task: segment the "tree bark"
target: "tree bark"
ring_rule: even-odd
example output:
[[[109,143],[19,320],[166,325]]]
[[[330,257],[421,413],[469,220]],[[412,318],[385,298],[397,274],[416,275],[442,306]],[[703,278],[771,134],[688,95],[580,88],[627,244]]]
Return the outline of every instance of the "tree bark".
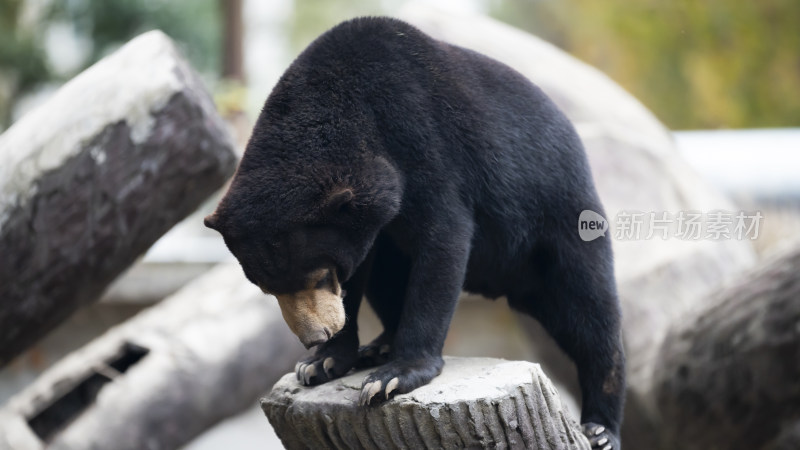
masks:
[[[78,308],[99,298],[106,286],[175,223],[185,217],[230,176],[236,163],[230,138],[199,78],[177,52],[171,41],[160,32],[151,32],[137,38],[70,81],[46,103],[26,116],[0,137],[0,323],[0,368]]]
[[[247,408],[303,355],[306,351],[285,324],[275,299],[267,297],[245,279],[238,264],[226,264],[212,270],[173,295],[98,338],[79,351],[73,353],[42,374],[34,384],[12,398],[0,412],[0,449],[30,450],[49,449],[174,449],[182,446],[217,422]]]
[[[218,0],[223,14],[223,48],[222,54],[223,60],[222,74],[223,78],[235,80],[241,82],[245,82],[244,63],[243,32],[243,4],[242,0]]]
[[[710,306],[673,327],[664,342],[655,371],[656,382],[654,396],[659,407],[662,421],[663,448],[700,449],[756,449],[772,442],[773,448],[782,448],[783,443],[798,439],[797,424],[800,419],[800,276],[800,247],[796,247],[717,293]]]
[[[551,383],[536,364],[484,358],[446,358],[443,372],[429,384],[396,398],[380,407],[365,407],[357,405],[362,381],[369,371],[358,372],[316,387],[304,387],[297,383],[294,373],[284,376],[261,402],[262,408],[285,447],[289,449],[324,448],[348,449],[353,448],[379,449],[400,448],[521,448],[544,449],[589,449],[589,444],[576,421],[567,413]]]

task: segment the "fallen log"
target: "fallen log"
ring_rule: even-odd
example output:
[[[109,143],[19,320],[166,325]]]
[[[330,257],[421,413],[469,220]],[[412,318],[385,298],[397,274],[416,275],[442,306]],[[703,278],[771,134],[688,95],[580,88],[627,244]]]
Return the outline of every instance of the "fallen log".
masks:
[[[182,446],[217,422],[249,407],[304,355],[305,350],[285,324],[275,299],[267,297],[245,279],[239,266],[226,264],[212,270],[173,295],[98,338],[82,349],[69,355],[42,374],[36,382],[12,398],[0,412],[0,449],[28,450],[53,449],[174,449]]]
[[[194,210],[233,173],[236,162],[230,138],[198,76],[178,54],[172,42],[163,33],[153,31],[140,36],[64,85],[51,99],[27,115],[0,136],[0,322],[0,368],[81,306],[98,299],[107,285],[174,224]]]
[[[795,450],[800,448],[800,420],[793,423],[784,425],[780,434],[776,436],[773,440],[763,447],[763,450]]]
[[[563,406],[557,392],[537,364],[485,358],[445,358],[443,373],[428,384],[377,407],[358,406],[362,381],[369,371],[363,371],[314,387],[299,385],[293,373],[284,376],[261,402],[262,408],[286,449],[326,448],[344,449],[359,448],[371,449],[412,448],[518,448],[547,449],[589,449],[589,441],[582,435],[580,427]]]
[[[800,276],[800,246],[762,265],[762,266],[714,295],[710,306],[687,318],[671,330],[663,344],[655,370],[655,402],[659,407],[663,439],[662,448],[701,449],[719,448],[732,449],[747,449],[762,448],[770,442],[773,448],[798,448],[786,443],[800,443],[797,425],[800,421]]]

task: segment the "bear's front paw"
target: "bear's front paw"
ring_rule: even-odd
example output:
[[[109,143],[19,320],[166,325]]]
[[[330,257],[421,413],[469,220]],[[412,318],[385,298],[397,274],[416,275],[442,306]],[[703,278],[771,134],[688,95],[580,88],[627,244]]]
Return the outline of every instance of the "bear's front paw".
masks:
[[[386,401],[397,395],[407,393],[427,383],[441,372],[443,361],[441,357],[431,357],[412,360],[398,359],[389,362],[365,378],[363,383],[359,401],[360,405],[377,405]]]
[[[298,382],[304,385],[309,386],[318,385],[342,376],[354,367],[357,357],[356,348],[348,349],[349,350],[333,347],[319,349],[313,357],[298,362],[295,367],[295,371]]]
[[[584,434],[589,440],[592,449],[607,450],[620,450],[620,446],[618,438],[611,433],[605,426],[589,422],[582,425],[582,430]]]
[[[391,350],[391,338],[387,338],[382,335],[370,343],[358,349],[358,358],[355,367],[358,369],[370,368],[385,364],[390,360]]]

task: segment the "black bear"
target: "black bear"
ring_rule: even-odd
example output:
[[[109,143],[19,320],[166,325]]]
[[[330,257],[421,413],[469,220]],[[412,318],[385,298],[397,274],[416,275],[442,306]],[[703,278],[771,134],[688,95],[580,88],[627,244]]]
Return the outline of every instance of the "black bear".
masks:
[[[288,68],[266,101],[229,190],[205,225],[219,231],[249,280],[277,298],[288,326],[307,347],[317,346],[315,356],[297,364],[297,379],[310,386],[339,377],[355,367],[380,366],[364,380],[360,402],[374,405],[428,383],[442,368],[441,350],[461,289],[493,298],[506,296],[511,307],[537,318],[577,366],[583,402],[581,422],[594,448],[617,449],[625,387],[620,321],[610,242],[606,237],[584,243],[578,232],[578,217],[584,209],[603,214],[580,139],[569,121],[539,88],[514,70],[479,53],[438,41],[402,21],[386,18],[359,18],[340,24],[316,39]],[[374,342],[359,348],[356,317],[364,295],[381,320],[384,331]]]

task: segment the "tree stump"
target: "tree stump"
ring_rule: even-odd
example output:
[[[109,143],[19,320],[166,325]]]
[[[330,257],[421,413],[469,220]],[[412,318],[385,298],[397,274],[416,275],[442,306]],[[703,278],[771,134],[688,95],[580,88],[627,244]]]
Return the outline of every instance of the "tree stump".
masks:
[[[359,407],[358,402],[362,381],[369,371],[361,371],[319,386],[305,387],[297,382],[294,373],[285,375],[261,401],[261,406],[285,447],[289,449],[324,448],[349,449],[430,448],[498,448],[567,449],[590,449],[589,444],[576,421],[568,414],[551,382],[547,379],[537,364],[486,358],[446,358],[443,372],[429,384],[377,407]]]
[[[135,39],[68,82],[44,104],[25,116],[0,137],[0,324],[0,368],[81,306],[97,300],[105,288],[161,235],[196,208],[234,172],[236,161],[231,140],[200,80],[165,35],[154,30]]]

